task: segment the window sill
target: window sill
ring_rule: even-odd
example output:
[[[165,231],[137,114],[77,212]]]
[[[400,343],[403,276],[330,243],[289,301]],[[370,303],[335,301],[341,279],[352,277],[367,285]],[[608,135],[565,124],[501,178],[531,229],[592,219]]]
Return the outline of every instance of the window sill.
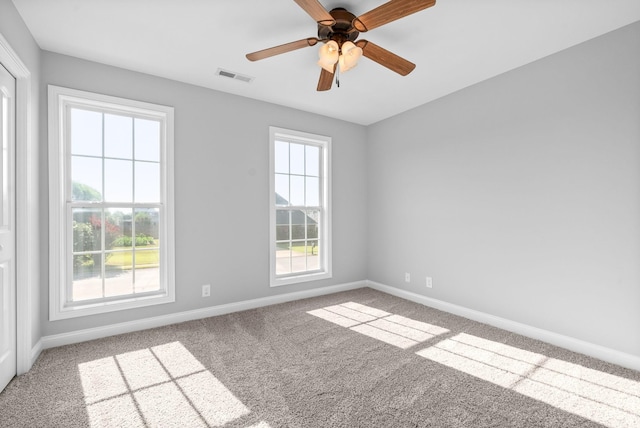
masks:
[[[316,273],[305,274],[276,278],[271,278],[270,286],[275,287],[294,284],[332,278],[332,274],[329,272],[314,272]]]
[[[124,310],[175,302],[175,296],[166,293],[135,297],[118,300],[103,302],[94,302],[86,304],[78,304],[71,306],[64,306],[52,312],[49,317],[51,321],[87,316]]]

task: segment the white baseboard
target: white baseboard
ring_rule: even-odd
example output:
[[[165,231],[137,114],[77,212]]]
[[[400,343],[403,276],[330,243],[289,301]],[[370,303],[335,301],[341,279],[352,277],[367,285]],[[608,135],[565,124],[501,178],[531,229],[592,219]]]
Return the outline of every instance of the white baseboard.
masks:
[[[299,291],[210,307],[128,322],[43,337],[31,350],[32,365],[43,349],[66,345],[121,334],[241,311],[344,291],[367,287],[417,303],[519,334],[628,368],[640,371],[640,357],[563,335],[492,315],[372,281],[366,280],[303,291]]]
[[[367,280],[367,286],[373,289],[446,312],[483,323],[538,340],[624,367],[640,371],[640,357],[615,350],[567,336],[527,325],[471,309],[421,295],[372,281]]]
[[[75,331],[67,333],[45,336],[39,341],[40,347],[37,351],[35,357],[44,349],[92,340],[110,336],[153,328],[199,319],[257,308],[292,301],[366,287],[366,281],[358,281],[356,282],[348,283],[308,290],[288,293],[199,309],[160,316],[105,326]]]
[[[28,367],[32,367],[35,362],[40,355],[43,349],[43,343],[41,338],[31,350],[30,361],[30,366]]]

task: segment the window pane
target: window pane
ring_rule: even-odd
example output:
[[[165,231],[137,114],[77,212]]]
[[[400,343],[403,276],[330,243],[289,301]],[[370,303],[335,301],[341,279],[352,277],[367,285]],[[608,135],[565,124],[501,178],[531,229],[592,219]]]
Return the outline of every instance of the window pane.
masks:
[[[305,174],[308,176],[315,176],[315,177],[319,176],[320,164],[319,165],[320,153],[320,148],[315,146],[306,146],[306,169]]]
[[[303,175],[305,166],[305,146],[301,144],[296,144],[290,143],[290,174],[296,174]]]
[[[81,300],[93,299],[102,297],[102,253],[82,254],[76,254],[85,251],[102,251],[102,211],[98,209],[77,208],[72,210],[73,222],[73,270],[72,297],[74,301]]]
[[[306,246],[304,241],[302,242],[296,242],[292,244],[291,251],[291,272],[301,272],[307,270],[306,261]]]
[[[289,192],[289,175],[277,174],[275,176],[276,202],[276,205],[283,206],[288,206],[290,197]]]
[[[275,172],[280,173],[289,174],[289,144],[281,141],[275,141],[275,160],[274,158],[275,165]]]
[[[291,251],[290,247],[288,243],[280,243],[276,245],[276,275],[287,274],[291,272]]]
[[[135,160],[160,161],[160,122],[156,121],[135,118],[135,132],[134,130],[135,140]]]
[[[100,209],[77,208],[72,211],[73,224],[72,222],[73,238],[73,253],[92,251],[98,251],[102,249],[101,242],[101,226],[102,222]],[[92,259],[90,256],[83,262],[85,266],[89,266]],[[81,256],[78,261],[82,258]]]
[[[97,112],[73,108],[70,110],[71,116],[70,131],[71,153],[77,155],[102,156],[102,114]]]
[[[307,247],[307,268],[310,270],[316,270],[320,268],[320,257],[319,255],[320,251],[317,240],[309,241]]]
[[[145,249],[144,250],[136,249],[135,254],[135,293],[139,293],[152,291],[156,291],[160,289],[159,262],[159,249]]]
[[[159,209],[142,209],[136,210],[135,217],[135,223],[136,245],[137,248],[157,248],[159,245]]]
[[[319,211],[315,210],[311,211],[307,211],[307,239],[318,239],[319,235],[318,236],[319,215]]]
[[[71,163],[72,197],[72,201],[102,201],[102,160],[99,158],[93,158],[77,156],[72,156]]]
[[[290,176],[290,204],[296,206],[300,206],[304,205],[304,200],[305,185],[303,176]]]
[[[131,222],[132,210],[128,208],[110,208],[105,213],[105,222],[106,226],[105,231],[105,247],[108,249],[128,249],[131,247],[132,237],[132,227]]]
[[[104,131],[105,137],[105,157],[109,157],[127,159],[132,159],[133,153],[133,119],[130,117],[108,114],[104,114],[105,127]]]
[[[320,199],[319,178],[315,177],[306,177],[306,206],[320,206]]]
[[[77,255],[73,257],[73,264],[72,301],[80,301],[84,300],[102,298],[101,255]],[[95,259],[98,259],[97,264]]]
[[[124,295],[133,293],[133,272],[132,268],[133,260],[133,251],[119,251],[117,252],[111,252],[106,254],[105,271],[105,297]]]
[[[291,212],[292,226],[292,239],[296,240],[297,239],[305,239],[306,215],[305,211],[297,210]]]
[[[132,172],[132,161],[115,160],[105,159],[105,200],[109,202],[132,202],[133,187]]]
[[[135,253],[135,258],[136,276],[143,274],[140,270],[155,268],[159,267],[159,253],[158,249],[142,249],[136,248]],[[136,278],[137,282],[140,278]]]
[[[161,202],[160,197],[160,163],[144,162],[135,162],[135,202],[154,202],[158,203]]]
[[[276,241],[288,241],[290,238],[290,229],[289,210],[276,210]]]

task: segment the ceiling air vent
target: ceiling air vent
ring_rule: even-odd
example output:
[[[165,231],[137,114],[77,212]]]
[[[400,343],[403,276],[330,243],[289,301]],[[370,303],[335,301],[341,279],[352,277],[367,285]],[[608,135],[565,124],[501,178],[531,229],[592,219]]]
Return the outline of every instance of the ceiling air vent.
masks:
[[[241,81],[247,83],[251,83],[254,79],[255,78],[249,76],[218,68],[215,75]]]

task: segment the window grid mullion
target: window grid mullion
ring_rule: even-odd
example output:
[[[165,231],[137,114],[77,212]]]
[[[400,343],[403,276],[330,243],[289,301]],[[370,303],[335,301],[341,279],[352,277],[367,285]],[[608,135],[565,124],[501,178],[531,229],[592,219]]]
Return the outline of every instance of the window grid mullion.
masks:
[[[101,264],[102,290],[102,298],[106,297],[106,255],[105,251],[106,243],[106,219],[105,210],[103,207],[101,210],[101,255],[100,260]]]
[[[101,263],[101,268],[102,298],[106,297],[106,278],[105,271],[106,257],[104,252],[106,245],[105,231],[106,227],[105,209],[104,204],[101,208],[101,248],[102,252],[100,257]],[[106,202],[105,198],[106,182],[106,165],[105,156],[106,152],[105,141],[105,115],[104,112],[101,114],[102,122],[102,195],[102,203]]]
[[[292,253],[293,240],[292,242],[293,236],[292,211],[290,209],[288,212],[288,225],[289,229],[288,256],[288,263],[289,267],[288,272],[292,272],[293,268]]]
[[[308,272],[307,247],[307,223],[308,221],[306,205],[307,205],[307,188],[306,165],[307,147],[306,143],[304,146],[302,159],[303,183],[303,204],[305,207],[305,209],[300,211],[303,213],[303,226],[304,230],[303,237],[304,235],[303,246],[304,250],[303,254],[304,258],[304,270]]]
[[[135,293],[136,285],[135,279],[136,269],[136,221],[135,217],[136,215],[136,211],[134,208],[132,211],[132,220],[131,218],[132,224],[132,264],[132,293]]]
[[[305,270],[309,270],[308,257],[307,251],[308,243],[308,211],[304,211],[304,238],[305,236],[304,243],[304,252],[305,266]]]
[[[136,192],[136,172],[135,149],[136,142],[135,137],[135,132],[136,120],[133,118],[131,118],[132,122],[132,133],[131,137],[132,143],[131,153],[132,167],[132,202],[137,201]],[[136,211],[135,207],[132,211],[132,281],[132,293],[136,294],[135,293],[136,287],[136,265],[135,260],[136,256],[136,252],[135,248],[136,244],[135,217],[136,215]]]
[[[97,209],[102,208],[129,208],[133,209],[150,208],[156,208],[160,209],[164,205],[161,203],[127,203],[129,202],[121,203],[117,203],[113,202],[107,203],[100,202],[80,201],[75,201],[67,203],[74,208],[93,208]]]

